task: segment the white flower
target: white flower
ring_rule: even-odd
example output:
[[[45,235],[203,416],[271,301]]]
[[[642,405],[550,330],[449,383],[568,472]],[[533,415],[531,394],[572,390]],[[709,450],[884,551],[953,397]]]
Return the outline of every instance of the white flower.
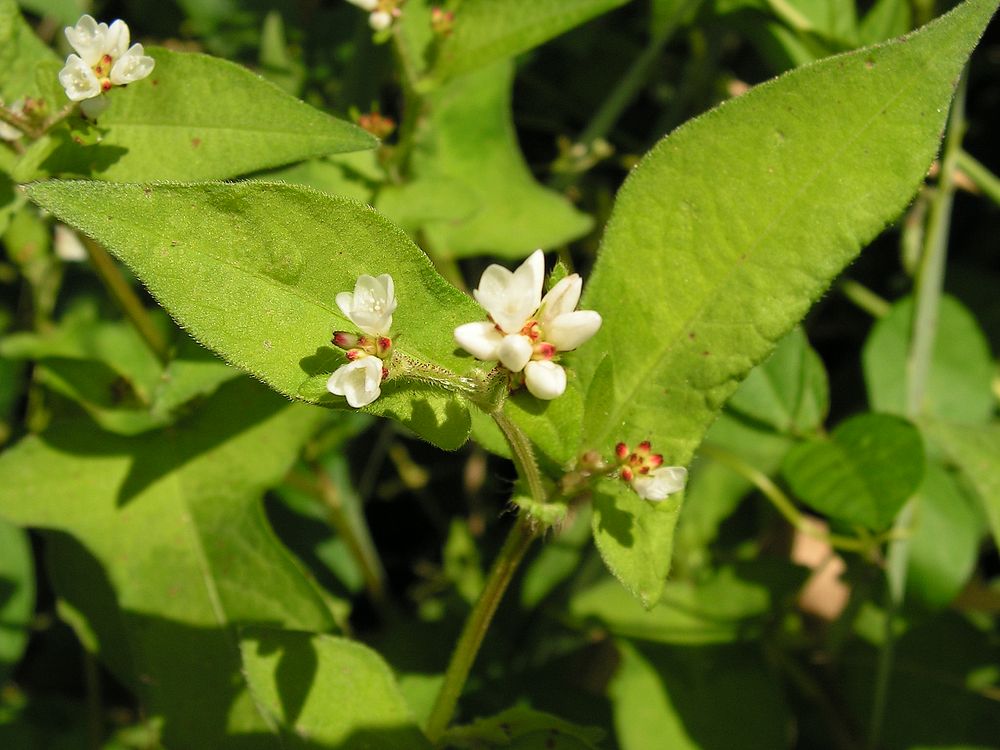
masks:
[[[672,466],[661,466],[643,474],[636,474],[632,480],[631,484],[636,493],[644,499],[656,502],[664,500],[670,495],[678,492],[684,489],[687,479],[687,471],[684,467]]]
[[[364,356],[340,367],[329,377],[327,384],[327,388],[332,394],[345,397],[349,405],[355,408],[359,408],[370,404],[378,398],[381,392],[380,387],[383,377],[383,361],[376,356]]]
[[[59,74],[59,80],[71,101],[83,101],[97,97],[115,85],[124,85],[141,79],[149,75],[155,64],[153,58],[145,55],[142,44],[129,45],[130,34],[127,24],[121,20],[116,20],[109,26],[104,23],[97,23],[90,15],[83,15],[74,27],[66,27],[65,34],[69,42],[77,54],[70,54]]]
[[[369,24],[374,31],[381,31],[388,28],[396,18],[400,16],[401,12],[398,6],[401,0],[348,0],[348,2],[370,13]]]
[[[390,274],[383,274],[377,277],[362,275],[358,277],[353,293],[345,291],[336,295],[336,303],[347,317],[364,332],[376,336],[387,335],[392,325],[392,315],[397,305],[394,295],[394,284]]]
[[[479,360],[499,360],[504,367],[514,373],[524,372],[525,385],[532,394],[541,399],[548,400],[558,397],[566,390],[566,374],[562,367],[553,361],[559,352],[574,350],[596,333],[603,321],[596,311],[575,310],[582,290],[582,279],[575,273],[559,281],[543,298],[544,254],[538,249],[513,272],[499,265],[489,265],[472,295],[487,312],[492,322],[475,322],[458,326],[453,333],[457,344]]]

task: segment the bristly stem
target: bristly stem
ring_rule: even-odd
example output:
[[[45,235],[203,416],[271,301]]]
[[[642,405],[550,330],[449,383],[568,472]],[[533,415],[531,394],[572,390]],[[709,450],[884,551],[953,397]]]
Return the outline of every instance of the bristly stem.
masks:
[[[546,502],[548,495],[529,440],[516,424],[503,412],[502,405],[493,410],[490,414],[504,435],[511,449],[515,466],[519,476],[525,481],[532,499],[535,503],[542,504]]]
[[[957,166],[981,192],[992,200],[995,204],[1000,205],[1000,178],[967,152],[960,149],[956,156]]]
[[[153,323],[145,307],[116,265],[113,259],[103,247],[89,238],[84,237],[83,242],[94,269],[110,294],[147,345],[160,362],[165,365],[171,359],[168,343]]]
[[[445,732],[454,714],[457,703],[488,628],[500,602],[518,567],[535,538],[536,534],[527,518],[521,514],[510,532],[491,568],[481,594],[468,617],[445,674],[444,681],[439,691],[427,723],[425,733],[432,743],[437,743]]]

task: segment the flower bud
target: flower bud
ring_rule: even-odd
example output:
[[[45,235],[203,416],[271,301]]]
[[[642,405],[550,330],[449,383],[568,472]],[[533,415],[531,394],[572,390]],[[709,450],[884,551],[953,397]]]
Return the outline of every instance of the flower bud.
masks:
[[[359,344],[359,336],[345,331],[335,331],[332,338],[331,343],[340,348],[346,350],[354,348]]]

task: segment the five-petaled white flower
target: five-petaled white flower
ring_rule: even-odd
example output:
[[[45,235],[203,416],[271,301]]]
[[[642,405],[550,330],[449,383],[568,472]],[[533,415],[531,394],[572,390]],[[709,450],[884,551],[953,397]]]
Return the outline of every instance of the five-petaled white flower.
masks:
[[[153,58],[145,55],[142,44],[135,44],[129,47],[130,33],[127,24],[121,20],[116,20],[109,26],[104,23],[98,23],[89,15],[83,15],[74,27],[66,27],[65,34],[70,44],[77,54],[70,54],[59,74],[59,80],[70,100],[81,102],[94,99],[115,85],[124,85],[141,79],[149,75],[155,64]],[[102,108],[91,102],[86,113],[91,114]]]
[[[475,322],[458,326],[454,333],[456,343],[480,360],[497,360],[512,373],[523,372],[525,385],[532,394],[541,399],[550,400],[562,394],[566,387],[566,371],[553,360],[561,352],[574,350],[594,335],[601,326],[601,316],[595,311],[575,309],[582,291],[582,281],[579,275],[573,274],[562,279],[543,297],[544,254],[538,249],[513,272],[495,263],[486,269],[473,295],[489,315],[491,322]]]
[[[401,15],[399,7],[399,0],[347,0],[352,4],[370,13],[369,24],[372,29],[376,31],[384,30],[392,24],[393,20]]]
[[[629,483],[634,491],[644,499],[656,502],[665,500],[668,496],[684,489],[687,479],[687,469],[679,466],[663,466],[663,455],[654,453],[648,440],[639,443],[635,450],[631,451],[625,443],[618,443],[615,449],[621,479]]]
[[[353,293],[345,291],[336,295],[336,303],[344,314],[364,332],[375,336],[387,334],[392,325],[392,315],[396,308],[397,304],[394,294],[394,284],[390,274],[383,274],[377,277],[362,275],[358,277]]]
[[[351,407],[359,408],[370,404],[378,398],[381,392],[380,385],[384,376],[384,368],[382,360],[375,356],[363,356],[340,367],[329,377],[326,388],[335,395],[344,396]]]

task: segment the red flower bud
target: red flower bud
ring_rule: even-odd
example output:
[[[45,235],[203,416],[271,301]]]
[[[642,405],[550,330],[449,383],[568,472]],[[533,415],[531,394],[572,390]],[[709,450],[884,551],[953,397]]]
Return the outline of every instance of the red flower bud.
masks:
[[[632,470],[627,467],[621,469],[621,477],[626,481],[631,482],[634,476]]]
[[[616,445],[615,450],[616,456],[620,459],[625,459],[629,452],[629,448],[624,442],[620,442]]]
[[[358,345],[358,336],[344,331],[335,331],[331,341],[334,345],[345,350],[353,348]]]

